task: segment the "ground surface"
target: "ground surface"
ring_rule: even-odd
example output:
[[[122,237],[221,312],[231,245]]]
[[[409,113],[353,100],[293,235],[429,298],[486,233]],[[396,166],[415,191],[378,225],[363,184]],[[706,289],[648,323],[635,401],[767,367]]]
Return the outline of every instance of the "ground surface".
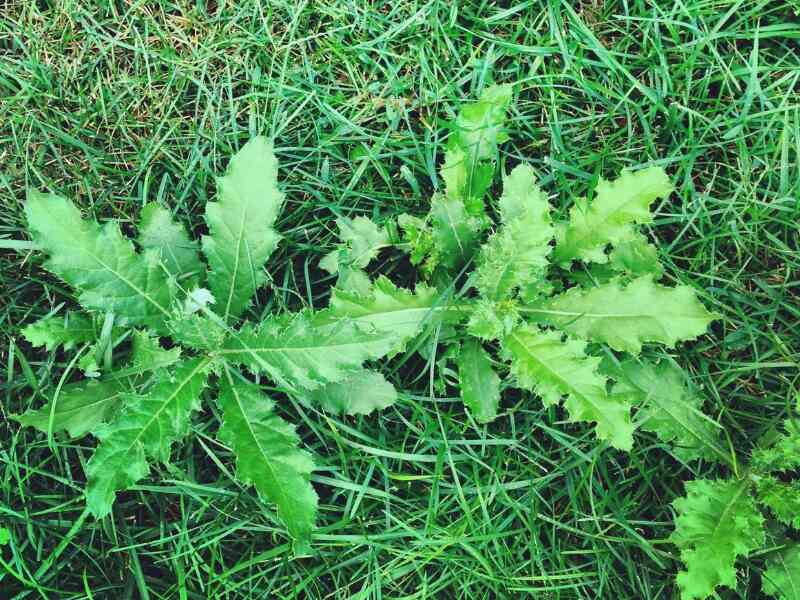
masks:
[[[202,209],[229,155],[253,133],[274,135],[289,205],[278,227],[287,237],[268,265],[274,286],[259,298],[280,306],[323,305],[331,282],[316,264],[331,245],[333,216],[364,214],[383,220],[404,211],[423,213],[436,180],[445,123],[459,104],[491,81],[519,83],[509,142],[502,147],[501,169],[528,159],[562,210],[601,177],[653,161],[667,168],[679,190],[661,206],[649,236],[659,244],[669,280],[695,284],[707,305],[725,316],[708,335],[674,354],[706,393],[706,412],[726,427],[736,448],[745,448],[782,415],[797,386],[800,187],[800,22],[790,0],[573,2],[311,2],[0,0],[0,237],[23,239],[22,205],[26,186],[59,190],[99,217],[134,221],[143,202],[159,199],[199,233]],[[92,439],[52,441],[3,419],[40,402],[64,368],[64,356],[36,351],[18,337],[19,328],[66,300],[66,293],[32,255],[0,249],[0,521],[13,535],[1,556],[17,575],[0,574],[0,598],[608,598],[673,598],[676,549],[665,541],[684,480],[715,473],[708,465],[685,468],[643,433],[631,455],[600,448],[585,428],[561,424],[562,414],[531,399],[511,399],[503,416],[485,431],[471,428],[459,402],[427,397],[424,363],[408,362],[386,373],[410,394],[379,418],[335,419],[288,403],[283,407],[323,466],[313,477],[322,498],[315,557],[293,560],[281,526],[251,490],[242,490],[230,477],[231,457],[206,434],[216,426],[211,412],[198,419],[195,441],[176,450],[171,467],[154,468],[153,477],[119,498],[112,519],[84,518],[83,469]],[[761,567],[757,557],[741,563],[742,586],[724,598],[752,598]],[[381,265],[403,279],[403,263]]]

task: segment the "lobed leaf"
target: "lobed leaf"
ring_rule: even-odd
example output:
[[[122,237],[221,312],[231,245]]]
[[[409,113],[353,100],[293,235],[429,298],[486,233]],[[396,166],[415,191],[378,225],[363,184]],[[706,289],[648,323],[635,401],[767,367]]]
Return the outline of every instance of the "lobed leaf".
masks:
[[[149,473],[148,458],[168,461],[172,444],[186,436],[189,432],[191,414],[199,408],[200,395],[207,378],[210,360],[205,357],[186,361],[177,365],[172,372],[164,376],[144,395],[127,394],[123,400],[125,407],[113,422],[100,424],[92,431],[101,441],[86,467],[87,483],[86,494],[87,508],[98,518],[109,514],[117,492],[128,488]]]
[[[598,185],[593,202],[589,205],[585,200],[578,201],[571,210],[569,224],[558,229],[556,246],[553,255],[554,262],[566,268],[573,259],[603,263],[609,261],[604,249],[609,244],[617,244],[631,238],[635,232],[631,225],[652,222],[652,216],[648,208],[657,198],[665,198],[674,190],[664,170],[655,166],[635,172],[624,171],[619,178],[611,182],[602,179]]]
[[[26,411],[23,415],[9,417],[24,426],[30,426],[45,433],[60,431],[66,431],[70,437],[76,438],[85,435],[102,423],[111,419],[119,411],[125,397],[130,391],[130,386],[122,379],[94,380],[90,379],[63,386],[57,396],[39,409]]]
[[[687,286],[667,287],[656,284],[649,275],[634,280],[624,287],[616,280],[587,290],[575,287],[560,295],[539,303],[529,310],[533,318],[560,328],[574,335],[608,344],[613,349],[638,354],[644,342],[655,342],[662,343],[671,348],[679,341],[693,339],[704,333],[711,322],[719,316],[708,311],[696,297],[694,289]]]
[[[678,513],[675,530],[670,539],[678,547],[686,569],[678,574],[677,581],[680,588],[682,600],[704,599],[713,594],[717,586],[736,587],[736,574],[734,566],[737,557],[747,555],[764,544],[765,540],[762,517],[749,493],[750,487],[748,480],[701,480],[686,482],[687,495],[673,503]]]
[[[671,445],[673,454],[685,462],[701,459],[730,462],[730,458],[719,442],[719,427],[701,412],[703,400],[690,385],[682,370],[666,360],[656,364],[629,359],[617,365],[604,360],[602,371],[617,380],[612,389],[611,396],[638,408],[637,418],[641,423],[640,428],[653,433],[664,443]]]
[[[358,269],[365,268],[378,254],[379,250],[389,244],[389,237],[386,229],[377,225],[368,218],[362,216],[358,216],[353,219],[341,217],[336,220],[339,232],[341,243],[338,248],[325,256],[320,263],[320,267],[333,274],[340,271],[340,267],[344,265]]]
[[[280,237],[273,227],[284,201],[284,195],[279,191],[277,183],[278,167],[271,142],[259,135],[251,140],[232,157],[226,175],[217,179],[218,201],[207,203],[205,217],[210,233],[202,238],[202,247],[209,264],[208,285],[217,301],[223,320],[239,317],[250,302],[255,292],[266,280],[264,265],[277,246]]]
[[[482,423],[489,423],[496,418],[500,400],[500,380],[493,368],[491,359],[477,340],[468,340],[462,345],[457,358],[461,398],[477,422]]]
[[[358,415],[367,415],[387,408],[397,402],[397,392],[394,386],[389,382],[378,372],[363,369],[352,374],[346,379],[340,382],[331,383],[307,392],[304,397],[313,404],[319,405],[323,410],[335,414]]]
[[[505,356],[511,360],[511,372],[515,376],[520,387],[531,390],[538,394],[546,405],[557,404],[562,397],[566,397],[565,405],[572,422],[596,422],[595,432],[598,438],[609,442],[614,447],[625,450],[631,450],[633,429],[630,419],[630,405],[606,394],[606,378],[598,373],[599,358],[587,356],[585,352],[585,343],[577,340],[562,340],[560,333],[553,331],[542,331],[531,325],[521,325],[502,340],[502,348]]]
[[[35,240],[50,256],[43,266],[78,291],[78,300],[87,310],[113,313],[120,324],[149,326],[157,329],[162,326],[174,296],[174,288],[165,272],[160,268],[157,254],[152,251],[137,255],[131,242],[122,236],[117,222],[108,222],[102,227],[92,220],[83,220],[77,208],[69,201],[54,194],[46,194],[30,191],[25,208],[29,228]]]
[[[98,332],[91,317],[75,312],[68,311],[63,315],[53,315],[39,320],[23,328],[21,332],[24,338],[34,346],[44,346],[47,351],[52,351],[61,346],[65,350],[70,350],[79,344],[95,341],[98,337]]]
[[[377,359],[387,354],[397,347],[400,339],[396,332],[376,329],[367,323],[359,323],[347,318],[340,318],[330,311],[321,311],[316,313],[305,312],[279,317],[269,316],[256,327],[248,323],[233,335],[227,338],[218,354],[233,363],[243,365],[255,373],[264,373],[291,389],[302,389],[311,390],[329,383],[341,381],[360,369],[364,361]]]
[[[767,568],[762,577],[762,588],[765,593],[775,596],[780,600],[800,600],[800,544],[794,544],[767,561]]]
[[[170,212],[166,209],[154,203],[148,203],[142,210],[140,215],[138,243],[143,249],[155,252],[160,259],[163,266],[170,274],[178,279],[184,288],[190,288],[202,278],[205,268],[199,256],[197,243],[189,238],[185,229],[174,221]]]
[[[496,301],[508,298],[517,289],[527,286],[533,287],[541,283],[545,276],[548,263],[547,257],[551,250],[550,242],[553,238],[554,230],[551,224],[547,199],[535,183],[535,177],[532,167],[523,164],[516,167],[504,181],[504,191],[499,203],[503,224],[497,232],[493,234],[482,248],[477,262],[476,275],[476,285],[483,298]]]
[[[231,447],[236,455],[237,475],[244,483],[254,485],[260,497],[277,505],[278,513],[295,541],[296,553],[307,553],[316,515],[318,498],[310,482],[310,476],[314,469],[314,463],[310,454],[298,448],[300,441],[294,427],[275,414],[273,401],[264,395],[256,385],[243,381],[233,381],[229,374],[220,384],[219,402],[223,411],[223,424],[219,431],[219,439]]]
[[[393,332],[398,338],[398,349],[402,349],[403,345],[422,331],[425,325],[440,322],[454,322],[461,318],[460,313],[445,303],[436,290],[423,284],[418,285],[414,292],[395,286],[386,276],[380,276],[374,283],[368,295],[336,289],[331,292],[330,311],[333,316],[350,319],[355,323],[380,331]]]

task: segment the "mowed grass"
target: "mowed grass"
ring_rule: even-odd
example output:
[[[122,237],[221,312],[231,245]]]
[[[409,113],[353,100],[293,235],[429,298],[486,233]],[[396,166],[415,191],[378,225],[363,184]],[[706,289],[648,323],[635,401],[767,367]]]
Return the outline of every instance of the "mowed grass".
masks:
[[[526,159],[563,212],[602,177],[616,176],[623,167],[662,164],[676,183],[677,192],[661,205],[649,235],[660,247],[668,281],[694,284],[708,307],[723,315],[706,336],[671,353],[703,391],[706,412],[723,426],[740,457],[785,414],[798,389],[800,250],[800,7],[791,0],[449,2],[155,1],[0,1],[0,245],[25,238],[22,206],[27,186],[60,191],[100,219],[119,218],[133,231],[140,208],[148,201],[164,202],[195,234],[203,233],[202,212],[229,157],[253,133],[273,135],[288,203],[278,226],[285,239],[266,267],[271,283],[260,293],[252,314],[325,304],[333,281],[317,264],[334,243],[335,216],[364,214],[383,222],[405,211],[422,214],[439,179],[447,123],[459,105],[491,82],[517,82],[509,142],[503,145],[498,168],[504,172]],[[629,455],[599,445],[587,427],[564,424],[564,414],[527,395],[506,394],[500,419],[477,430],[466,416],[445,361],[400,356],[383,365],[383,372],[404,392],[397,406],[369,418],[335,418],[278,396],[281,413],[296,424],[320,466],[313,479],[322,501],[312,557],[296,559],[273,509],[234,481],[231,453],[214,439],[219,413],[211,400],[195,423],[193,440],[176,447],[170,465],[153,466],[152,476],[118,498],[112,517],[97,521],[86,513],[82,490],[92,439],[48,438],[5,419],[42,403],[56,385],[70,356],[34,349],[18,335],[20,327],[70,302],[64,286],[43,270],[37,253],[0,249],[0,526],[10,530],[10,542],[0,548],[0,598],[100,599],[279,598],[343,599],[674,598],[678,556],[667,538],[672,530],[672,505],[689,478],[727,474],[711,464],[682,465],[644,432]],[[755,598],[763,563],[755,556],[739,562],[741,586],[721,598]],[[407,286],[414,282],[407,260],[388,251],[374,267]]]

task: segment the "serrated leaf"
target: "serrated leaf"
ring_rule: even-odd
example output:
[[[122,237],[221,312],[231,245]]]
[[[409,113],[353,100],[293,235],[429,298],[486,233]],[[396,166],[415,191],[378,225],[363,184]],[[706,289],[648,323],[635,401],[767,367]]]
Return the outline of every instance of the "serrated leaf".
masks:
[[[227,330],[218,319],[213,319],[207,316],[199,314],[182,315],[172,320],[168,324],[172,338],[179,343],[194,349],[204,351],[215,351],[222,347],[223,343],[227,336]]]
[[[209,263],[208,285],[217,301],[217,308],[225,321],[240,316],[256,291],[265,281],[264,265],[276,247],[280,237],[273,227],[285,199],[277,184],[278,166],[271,142],[260,136],[252,139],[231,159],[227,174],[217,179],[218,201],[207,203],[205,217],[211,234],[202,238],[202,246]]]
[[[430,275],[436,267],[436,264],[431,264],[431,255],[434,249],[432,232],[428,223],[417,217],[404,213],[398,217],[398,225],[403,233],[403,239],[409,246],[408,251],[410,256],[410,260],[413,265],[419,265],[425,263],[423,266],[423,274]]]
[[[549,208],[546,197],[536,185],[534,172],[530,166],[522,164],[515,168],[504,181],[504,188],[500,203],[500,207],[503,224],[481,249],[476,270],[476,285],[483,298],[494,300],[502,300],[510,296],[516,289],[536,285],[544,279],[548,262],[547,257],[551,250],[550,242],[553,238],[554,230],[550,223]]]
[[[132,363],[131,368],[137,372],[141,373],[152,370],[162,369],[170,366],[174,364],[180,359],[181,350],[178,346],[170,349],[165,349],[160,345],[158,337],[153,336],[146,332],[136,330],[133,334]]]
[[[571,339],[562,340],[560,332],[542,331],[531,325],[521,325],[502,340],[503,355],[511,360],[511,370],[520,387],[531,390],[538,394],[546,405],[557,404],[562,397],[566,397],[565,405],[572,422],[596,422],[595,432],[598,438],[609,442],[612,446],[624,450],[631,450],[633,427],[630,420],[630,406],[606,394],[606,378],[598,373],[599,358],[585,355],[585,342]]]
[[[316,313],[305,312],[278,317],[270,316],[256,327],[248,323],[237,332],[229,336],[218,353],[232,363],[241,364],[256,373],[264,373],[290,388],[311,390],[329,383],[341,381],[360,369],[364,361],[377,359],[392,351],[399,342],[398,333],[378,330],[368,324],[356,322],[350,319],[338,317],[330,311],[321,311]]]
[[[78,209],[69,201],[54,194],[43,194],[31,190],[25,208],[29,228],[35,240],[50,256],[44,266],[79,292],[78,301],[90,311],[111,312],[120,324],[160,327],[166,317],[175,291],[165,272],[160,267],[155,253],[137,254],[130,240],[123,237],[116,222],[108,222],[102,227],[92,220],[83,220]]]
[[[617,365],[605,360],[600,370],[617,380],[611,391],[611,396],[638,408],[636,415],[640,429],[654,433],[663,442],[670,445],[674,454],[682,460],[687,462],[701,458],[726,462],[731,460],[719,442],[720,429],[701,412],[703,400],[690,385],[682,370],[666,360],[656,364],[636,361],[631,359]]]
[[[431,203],[431,232],[433,247],[433,261],[447,270],[453,270],[461,268],[472,256],[477,248],[481,232],[485,229],[487,224],[485,219],[469,215],[462,201],[444,196],[435,196]]]
[[[138,242],[143,249],[156,252],[167,271],[172,275],[179,279],[181,286],[185,288],[193,286],[191,282],[199,280],[204,271],[204,266],[199,256],[198,244],[189,238],[184,227],[174,222],[171,213],[166,209],[154,203],[146,204],[140,214]]]
[[[320,263],[320,267],[333,274],[339,272],[341,264],[359,269],[367,266],[378,254],[379,250],[389,244],[389,237],[385,228],[380,227],[368,218],[362,216],[358,216],[353,219],[341,217],[336,220],[339,231],[339,237],[342,242],[337,249],[326,255]]]
[[[467,325],[468,333],[485,341],[491,341],[502,338],[513,330],[520,320],[520,315],[516,301],[494,302],[480,298],[473,306]]]
[[[687,495],[673,503],[677,512],[676,529],[670,539],[679,549],[686,569],[678,574],[677,581],[680,588],[682,600],[704,599],[713,594],[717,586],[736,587],[736,573],[734,565],[737,557],[747,555],[764,544],[763,518],[749,494],[749,481],[732,479],[728,480],[695,480],[686,483]]]
[[[762,577],[762,588],[765,593],[775,596],[780,600],[800,600],[800,544],[796,544],[778,553],[767,561],[767,568]]]
[[[337,317],[347,318],[356,323],[381,331],[393,332],[398,337],[398,350],[409,340],[420,333],[426,324],[442,321],[453,322],[460,319],[460,314],[450,308],[435,289],[421,284],[417,286],[414,292],[395,286],[387,277],[381,276],[374,283],[368,295],[337,289],[332,290],[330,305],[331,314]]]
[[[445,196],[450,200],[463,204],[468,215],[475,217],[480,217],[484,215],[485,209],[483,198],[486,192],[491,185],[495,169],[494,163],[478,161],[473,155],[454,144],[445,152],[445,160],[441,169],[441,175],[445,185]]]
[[[506,113],[511,102],[513,89],[511,85],[493,85],[483,91],[477,102],[463,104],[455,122],[455,130],[456,144],[467,152],[473,160],[481,161],[495,159],[497,145],[507,140],[507,135],[504,129],[506,118]]]
[[[696,297],[694,289],[687,286],[666,287],[655,283],[649,275],[634,280],[624,287],[619,281],[612,281],[587,290],[575,287],[560,295],[539,303],[527,311],[533,318],[560,328],[574,335],[608,344],[612,349],[638,354],[644,342],[661,342],[672,349],[677,342],[693,339],[705,333],[710,322],[719,317],[709,312]]]
[[[493,368],[491,359],[476,340],[467,340],[462,346],[457,357],[459,380],[462,400],[476,421],[480,423],[489,423],[496,418],[500,400],[500,380]]]
[[[308,401],[333,414],[364,415],[387,408],[397,402],[397,392],[393,385],[385,379],[383,375],[377,372],[364,369],[356,372],[343,381],[329,384],[310,391],[304,394]]]
[[[614,181],[601,180],[596,189],[595,198],[589,206],[585,200],[578,201],[571,210],[569,223],[558,230],[556,246],[552,261],[565,267],[574,259],[604,263],[609,260],[604,248],[609,244],[616,244],[632,237],[634,233],[632,225],[652,222],[649,206],[658,198],[665,198],[672,192],[673,188],[666,173],[658,166],[634,172],[624,172]]]
[[[309,480],[314,468],[312,457],[308,452],[298,449],[300,441],[294,427],[275,414],[273,401],[266,397],[256,385],[227,378],[221,382],[219,399],[223,412],[223,424],[219,432],[220,439],[232,448],[236,456],[237,475],[244,483],[254,485],[261,498],[277,505],[278,514],[295,540],[296,551],[303,554],[307,551],[315,521],[318,498]]]
[[[616,271],[629,274],[635,277],[645,275],[652,275],[655,280],[659,280],[663,275],[664,270],[658,259],[658,249],[647,241],[643,235],[636,235],[630,239],[622,241],[615,246],[610,255],[610,266]]]
[[[28,411],[21,415],[10,417],[22,425],[33,427],[45,433],[49,433],[52,418],[52,431],[65,431],[73,438],[83,436],[101,423],[109,420],[119,409],[126,393],[130,392],[130,386],[121,380],[109,379],[111,380],[87,380],[63,386],[54,404],[52,400],[39,409]]]
[[[21,332],[24,338],[34,346],[44,346],[47,351],[52,351],[62,345],[64,350],[69,350],[79,344],[96,341],[98,334],[92,319],[88,316],[74,312],[68,311],[63,315],[55,315],[43,318],[23,328]]]
[[[768,447],[754,450],[751,465],[754,470],[761,473],[767,473],[775,471],[786,471],[800,468],[800,425],[788,418],[784,423],[785,432],[780,434]]]
[[[86,468],[88,485],[86,490],[87,508],[98,518],[110,513],[116,492],[128,488],[149,473],[148,458],[166,462],[169,458],[171,445],[189,434],[191,413],[199,408],[200,395],[208,373],[210,360],[204,358],[189,360],[177,365],[170,375],[157,382],[150,391],[143,395],[126,395],[124,399],[125,408],[112,422],[99,425],[92,432],[101,441]]]
[[[800,480],[784,482],[770,475],[762,475],[756,481],[756,497],[759,503],[767,507],[778,520],[796,529],[800,529]]]

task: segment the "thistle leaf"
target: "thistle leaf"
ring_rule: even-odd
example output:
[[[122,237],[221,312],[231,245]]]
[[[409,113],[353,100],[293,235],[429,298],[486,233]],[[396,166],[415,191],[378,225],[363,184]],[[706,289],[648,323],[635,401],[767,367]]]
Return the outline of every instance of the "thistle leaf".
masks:
[[[460,200],[443,196],[437,196],[432,199],[431,206],[431,231],[433,246],[433,262],[450,271],[462,268],[476,251],[480,237],[481,232],[485,230],[487,223],[485,219],[469,215],[464,204]]]
[[[256,327],[246,323],[235,335],[228,337],[218,354],[222,355],[230,362],[243,365],[255,373],[264,373],[291,389],[302,389],[311,390],[329,383],[341,381],[360,369],[364,361],[377,359],[392,351],[400,341],[396,332],[376,330],[373,326],[337,316],[329,311],[314,313],[305,312],[279,317],[270,316]]]
[[[704,599],[713,594],[717,586],[736,587],[735,561],[737,557],[747,555],[764,544],[765,540],[762,517],[749,493],[750,488],[748,480],[695,480],[686,483],[687,497],[679,498],[673,503],[678,514],[675,531],[670,539],[679,549],[687,570],[679,572],[677,579],[682,600]]]
[[[631,450],[633,429],[630,419],[630,406],[606,394],[606,378],[598,373],[599,358],[586,356],[584,342],[570,339],[562,340],[560,332],[542,331],[532,325],[521,325],[502,340],[502,348],[505,356],[511,360],[511,372],[515,376],[520,387],[531,390],[538,394],[546,405],[556,404],[566,395],[565,405],[572,422],[596,422],[595,432],[599,439],[606,440],[614,447],[625,450]]]
[[[767,561],[767,568],[762,577],[762,588],[765,593],[775,596],[780,600],[800,600],[800,544],[795,544]]]
[[[565,267],[574,259],[604,263],[609,261],[604,248],[609,244],[617,244],[632,237],[634,233],[632,225],[653,222],[649,207],[657,198],[666,198],[674,189],[662,168],[652,167],[634,172],[623,172],[618,179],[611,182],[601,180],[597,187],[595,197],[590,206],[584,200],[580,201],[571,209],[569,224],[559,229],[553,261]]]
[[[85,435],[100,424],[109,420],[115,415],[121,406],[125,396],[130,390],[130,386],[120,379],[110,379],[108,380],[86,380],[63,386],[54,403],[52,399],[40,409],[26,411],[23,415],[9,417],[24,426],[31,426],[45,433],[49,433],[52,421],[52,431],[66,431],[70,437],[76,438]]]
[[[285,199],[277,184],[278,167],[271,142],[260,136],[252,139],[231,159],[227,174],[217,179],[218,201],[207,203],[205,217],[211,234],[202,238],[202,246],[209,263],[208,285],[217,301],[217,308],[224,320],[239,317],[251,300],[255,292],[265,281],[264,265],[276,247],[280,237],[273,227]]]
[[[189,238],[185,229],[174,221],[170,212],[166,209],[154,203],[148,203],[142,210],[140,216],[138,242],[143,249],[156,252],[167,271],[181,281],[183,287],[192,287],[192,283],[199,280],[204,271],[204,266],[199,256],[197,243]]]
[[[603,361],[601,371],[617,380],[610,395],[638,408],[637,420],[641,421],[640,429],[654,433],[664,443],[671,445],[673,453],[686,463],[700,458],[727,462],[731,460],[719,442],[719,428],[700,411],[704,400],[690,386],[682,370],[666,360],[656,364],[635,361],[631,359],[616,365],[608,361]]]
[[[372,328],[379,331],[392,332],[398,337],[398,350],[409,340],[419,334],[426,324],[444,321],[453,322],[460,319],[460,314],[446,304],[435,289],[421,284],[417,286],[414,292],[395,286],[387,277],[381,276],[374,282],[369,295],[333,289],[330,302],[330,313],[336,317],[347,318],[358,324]]]
[[[547,257],[551,250],[550,242],[555,234],[550,222],[549,205],[545,196],[536,185],[534,172],[529,165],[519,165],[504,179],[504,190],[500,202],[500,208],[503,224],[497,233],[492,235],[481,250],[476,271],[477,288],[484,298],[492,300],[501,300],[510,296],[516,289],[537,284],[544,278],[548,262]]]
[[[92,431],[101,441],[86,468],[88,484],[86,492],[87,506],[91,513],[99,518],[110,512],[117,491],[127,489],[149,473],[148,458],[166,462],[169,458],[172,443],[185,437],[189,433],[191,413],[199,408],[200,395],[205,383],[210,363],[210,359],[192,359],[177,365],[169,376],[158,381],[149,392],[143,395],[128,394],[123,400],[125,406],[121,413],[112,422],[99,425]]]
[[[230,376],[222,380],[220,387],[219,401],[223,411],[223,424],[219,432],[219,439],[231,447],[236,455],[237,475],[244,483],[254,485],[260,497],[265,501],[277,504],[278,514],[295,541],[296,553],[307,553],[315,520],[318,498],[310,482],[310,476],[315,467],[312,458],[308,452],[298,449],[300,441],[294,427],[275,414],[273,401],[265,396],[256,385],[241,381],[233,382]]]
[[[606,343],[613,349],[638,354],[643,342],[660,342],[671,348],[679,341],[694,339],[705,332],[710,322],[719,317],[707,310],[697,298],[693,288],[686,286],[667,287],[655,284],[650,276],[637,278],[624,288],[617,280],[587,290],[575,287],[562,294],[535,305],[530,311],[532,318],[551,324],[577,336]]]
[[[767,507],[779,521],[796,529],[800,529],[800,480],[784,482],[773,476],[765,475],[757,477],[756,486],[756,498],[760,504]]]
[[[496,419],[500,398],[500,380],[493,368],[491,359],[477,340],[468,340],[463,344],[457,357],[461,398],[477,422],[482,423],[488,423]]]
[[[663,269],[658,258],[658,249],[647,241],[643,235],[636,235],[630,239],[618,243],[610,254],[610,265],[615,271],[626,273],[635,277],[646,275],[652,275],[654,280],[659,280],[663,275]]]
[[[326,255],[320,263],[320,267],[333,274],[340,271],[340,266],[344,265],[358,269],[365,268],[378,254],[379,250],[389,244],[389,237],[386,229],[377,225],[367,217],[358,216],[353,219],[341,217],[336,220],[339,231],[339,237],[342,242],[337,249]]]
[[[328,412],[335,414],[358,415],[367,415],[375,411],[380,411],[394,404],[397,400],[397,392],[394,386],[389,382],[378,372],[363,369],[354,373],[341,382],[331,383],[306,393],[307,400]]]
[[[21,332],[24,338],[34,346],[44,346],[47,351],[52,351],[61,346],[65,350],[69,350],[79,344],[87,342],[92,342],[98,339],[98,333],[91,318],[83,314],[67,311],[64,316],[56,315],[43,318],[23,328]]]
[[[77,208],[69,201],[56,195],[30,191],[25,209],[29,227],[35,240],[50,256],[44,266],[79,292],[78,300],[87,310],[113,313],[118,323],[130,325],[148,325],[158,329],[163,323],[174,295],[174,289],[165,272],[159,267],[157,254],[150,252],[142,255],[135,253],[132,242],[123,237],[116,222],[108,222],[102,227],[92,220],[83,220]]]
[[[478,101],[462,105],[455,122],[455,144],[464,150],[473,161],[491,160],[495,158],[498,145],[508,139],[504,127],[507,111],[512,99],[512,85],[493,85],[483,91]]]

